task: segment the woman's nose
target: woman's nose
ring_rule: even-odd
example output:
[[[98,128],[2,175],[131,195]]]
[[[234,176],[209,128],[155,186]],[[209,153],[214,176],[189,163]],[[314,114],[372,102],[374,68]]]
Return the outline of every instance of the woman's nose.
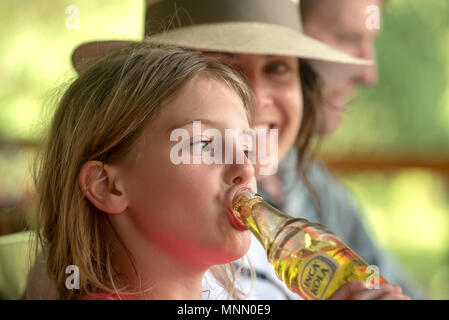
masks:
[[[249,84],[254,94],[256,101],[256,110],[260,110],[265,108],[273,104],[272,90],[272,86],[269,82],[268,79],[264,78],[264,75],[257,72],[257,71],[252,70],[246,73]]]
[[[262,88],[257,88],[259,89],[254,90],[256,99],[256,110],[260,110],[264,109],[273,104],[273,100],[270,96],[268,90],[266,90]]]

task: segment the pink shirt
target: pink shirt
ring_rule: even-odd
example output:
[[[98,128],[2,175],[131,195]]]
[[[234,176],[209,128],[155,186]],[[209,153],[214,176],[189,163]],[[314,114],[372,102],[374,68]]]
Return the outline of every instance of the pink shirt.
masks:
[[[98,293],[100,294],[95,294],[91,296],[87,296],[82,300],[135,300],[129,296],[122,295],[120,296],[116,294],[108,293]]]

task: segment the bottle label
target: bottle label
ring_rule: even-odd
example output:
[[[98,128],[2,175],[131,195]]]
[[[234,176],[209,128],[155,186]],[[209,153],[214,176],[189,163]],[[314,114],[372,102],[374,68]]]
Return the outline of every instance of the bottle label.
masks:
[[[322,299],[328,287],[335,275],[337,268],[337,263],[330,257],[319,253],[309,258],[304,267],[300,275],[300,285],[303,293],[310,299]]]

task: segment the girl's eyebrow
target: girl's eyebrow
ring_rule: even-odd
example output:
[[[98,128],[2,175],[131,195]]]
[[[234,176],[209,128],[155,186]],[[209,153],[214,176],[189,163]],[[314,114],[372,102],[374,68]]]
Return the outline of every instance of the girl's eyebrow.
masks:
[[[199,121],[203,126],[203,124],[212,127],[216,127],[214,128],[220,127],[219,122],[213,121],[215,120],[205,119],[199,119],[201,118],[193,119],[189,118],[182,121],[177,124],[170,126],[167,131],[170,133],[174,130],[180,128],[181,128],[187,125],[193,125],[194,120],[195,121]]]

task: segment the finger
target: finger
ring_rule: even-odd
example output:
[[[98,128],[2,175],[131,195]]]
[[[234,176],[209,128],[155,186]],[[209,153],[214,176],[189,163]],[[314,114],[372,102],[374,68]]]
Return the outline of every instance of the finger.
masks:
[[[380,287],[385,288],[390,291],[391,290],[392,292],[405,295],[403,292],[402,288],[398,285],[391,285],[389,286],[382,286]]]
[[[401,293],[395,292],[390,292],[378,298],[378,300],[410,300],[412,299],[408,296]]]
[[[351,300],[377,300],[389,293],[383,289],[367,289],[355,293],[351,296]]]
[[[395,291],[393,287],[393,286],[388,283],[382,283],[378,289],[372,288],[367,288],[367,289],[356,292],[352,295],[352,300],[376,300],[381,298],[382,296]]]
[[[410,297],[402,293],[402,288],[388,284],[383,284],[380,289],[368,289],[354,293],[352,297],[353,300],[411,300]]]
[[[365,282],[363,281],[351,281],[341,286],[329,299],[330,300],[339,300],[350,299],[354,292],[357,292],[366,288],[365,286]]]
[[[397,285],[395,285],[393,286],[396,291],[397,292],[402,293],[403,292],[401,287]]]

